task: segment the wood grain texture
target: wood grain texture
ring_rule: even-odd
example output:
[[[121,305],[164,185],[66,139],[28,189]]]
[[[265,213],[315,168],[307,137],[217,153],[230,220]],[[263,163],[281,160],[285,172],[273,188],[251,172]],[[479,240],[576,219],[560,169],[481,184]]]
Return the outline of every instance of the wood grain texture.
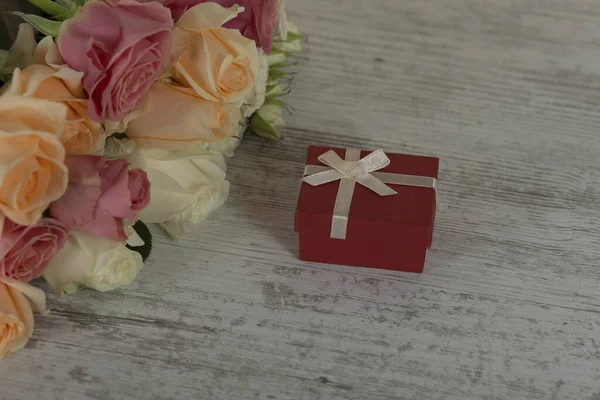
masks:
[[[291,15],[308,37],[306,52],[310,60],[300,64],[289,101],[294,108],[282,147],[251,136],[230,162],[231,199],[220,211],[177,243],[157,235],[155,253],[134,285],[118,292],[102,293],[84,290],[66,298],[50,298],[51,316],[37,319],[37,330],[27,348],[0,364],[0,399],[17,399],[327,399],[505,399],[600,400],[600,168],[600,3],[596,0],[288,0]],[[293,216],[306,149],[310,144],[332,144],[438,156],[441,160],[439,206],[434,243],[423,275],[298,262]]]

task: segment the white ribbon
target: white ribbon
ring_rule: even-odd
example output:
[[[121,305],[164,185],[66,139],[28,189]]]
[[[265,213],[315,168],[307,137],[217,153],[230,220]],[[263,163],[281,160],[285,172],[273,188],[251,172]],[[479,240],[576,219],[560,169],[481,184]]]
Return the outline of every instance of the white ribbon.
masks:
[[[335,151],[331,150],[318,157],[319,161],[330,167],[307,165],[305,169],[305,176],[302,180],[312,186],[317,186],[341,180],[336,199],[333,215],[330,237],[336,239],[346,239],[349,212],[356,182],[382,196],[397,195],[396,191],[389,187],[385,183],[399,185],[431,188],[435,190],[437,186],[436,178],[411,175],[375,172],[388,166],[390,161],[386,154],[381,150],[377,150],[360,160],[360,149],[346,149],[345,160],[341,159]]]
[[[372,190],[381,196],[394,195],[398,193],[392,189],[370,173],[384,168],[390,164],[390,160],[382,150],[378,150],[360,160],[360,150],[354,149],[348,149],[346,155],[346,160],[342,160],[336,152],[331,150],[318,157],[319,161],[332,168],[303,178],[303,181],[313,186],[316,186],[336,181],[342,179],[347,179],[360,184]]]

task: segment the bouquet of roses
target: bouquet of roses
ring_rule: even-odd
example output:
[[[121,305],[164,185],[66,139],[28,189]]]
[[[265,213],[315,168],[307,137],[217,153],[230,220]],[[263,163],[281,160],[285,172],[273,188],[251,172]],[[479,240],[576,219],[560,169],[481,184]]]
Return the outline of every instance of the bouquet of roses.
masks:
[[[28,282],[43,277],[57,295],[74,292],[80,284],[102,292],[130,284],[140,271],[151,247],[151,236],[144,223],[158,223],[175,238],[183,233],[184,222],[199,222],[226,200],[229,188],[225,178],[226,158],[231,156],[246,131],[281,141],[282,111],[286,106],[279,98],[289,92],[290,77],[285,70],[300,49],[301,38],[296,27],[288,21],[282,0],[27,0],[41,10],[40,15],[16,13],[24,19],[11,50],[0,50],[0,78],[5,83],[0,90],[0,358],[25,346],[33,331],[33,309],[45,314],[45,293]]]

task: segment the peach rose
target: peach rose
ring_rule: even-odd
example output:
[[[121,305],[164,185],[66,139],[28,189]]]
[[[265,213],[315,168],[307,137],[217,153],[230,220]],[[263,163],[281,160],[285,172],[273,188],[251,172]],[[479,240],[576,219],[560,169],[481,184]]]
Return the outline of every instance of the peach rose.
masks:
[[[28,226],[37,222],[52,201],[56,200],[65,192],[68,182],[68,171],[64,163],[65,151],[59,140],[64,131],[67,110],[64,104],[22,96],[6,94],[0,96],[0,224],[6,216],[15,223]]]
[[[33,333],[34,320],[32,308],[27,299],[23,294],[14,288],[0,281],[0,360],[11,353],[24,347]]]
[[[33,331],[33,311],[29,302],[22,293],[0,281],[0,359],[5,357],[15,351],[22,349],[29,340]]]
[[[221,27],[222,25],[236,17],[244,9],[238,6],[227,9],[215,3],[204,3],[193,7],[183,14],[177,23],[174,31],[176,47],[181,43],[187,44],[174,67],[173,80],[184,86],[193,88],[198,95],[209,101],[242,102],[254,86],[259,65],[258,52],[254,41],[243,36],[237,31]]]
[[[241,116],[240,110],[234,104],[222,104],[211,102],[201,98],[191,89],[168,83],[154,83],[147,97],[147,108],[141,116],[129,123],[126,133],[128,137],[142,147],[156,147],[168,150],[174,150],[206,143],[211,143],[237,134],[237,129]]]
[[[22,282],[4,281],[0,281],[0,359],[24,347],[30,338],[33,332],[34,322],[32,306],[43,315],[47,315],[45,307],[46,300],[44,292],[40,289]]]
[[[68,155],[79,155],[95,153],[102,149],[106,135],[100,123],[90,120],[87,113],[88,101],[81,84],[83,73],[75,71],[63,64],[57,46],[51,37],[46,37],[38,44],[34,56],[34,63],[22,70],[15,70],[13,77],[7,89],[8,93],[50,100],[67,105],[67,122],[60,138]]]

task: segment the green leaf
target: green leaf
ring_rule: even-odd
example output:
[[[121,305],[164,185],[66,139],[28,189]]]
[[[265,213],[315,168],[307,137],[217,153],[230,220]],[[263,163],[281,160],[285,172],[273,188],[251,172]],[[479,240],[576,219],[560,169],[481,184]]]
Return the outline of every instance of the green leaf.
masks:
[[[255,134],[261,137],[281,143],[282,143],[283,138],[280,132],[275,129],[256,112],[251,118],[250,126],[250,130]]]
[[[43,11],[55,17],[66,14],[67,10],[56,3],[50,0],[26,0],[30,3],[39,8]]]
[[[270,99],[264,103],[266,104],[270,104],[279,106],[283,108],[291,114],[292,114],[292,110],[290,106],[284,102],[278,99],[272,98],[274,99]]]
[[[271,68],[275,68],[282,69],[297,66],[299,62],[287,63],[284,62],[284,63],[273,64],[268,67]]]
[[[287,34],[287,40],[280,39],[278,40],[274,40],[274,43],[290,43],[301,40],[305,39],[305,36],[301,35],[301,34],[290,31],[288,31]]]
[[[267,86],[268,85],[270,86],[279,84],[282,82],[278,79],[276,79],[268,78],[267,82]]]
[[[276,46],[275,46],[272,48],[271,55],[283,54],[287,57],[298,58],[302,58],[298,56],[296,56],[293,52],[287,51],[286,51]]]
[[[290,93],[291,90],[290,85],[288,85],[284,83],[278,83],[280,84],[267,86],[266,96],[266,100],[268,101],[279,98],[285,96]]]
[[[75,15],[75,14],[78,10],[84,3],[83,1],[75,0],[54,0],[56,1],[64,8],[69,11],[68,12],[68,18],[70,18]]]
[[[10,55],[10,51],[8,50],[0,50],[0,65],[4,65],[8,59]]]
[[[287,57],[298,60],[307,61],[310,59],[306,56],[304,56],[294,53],[289,53],[289,55],[287,55]]]
[[[62,23],[63,22],[57,21],[53,21],[36,15],[30,14],[26,14],[17,11],[11,13],[20,17],[30,24],[41,33],[54,37],[58,37]]]
[[[0,74],[0,81],[4,84],[8,82],[12,77],[12,75],[10,74]]]
[[[142,256],[143,261],[146,261],[150,255],[152,250],[152,235],[147,226],[143,222],[138,220],[132,227],[144,242],[143,246],[134,247],[127,245],[130,250],[137,252]]]
[[[290,90],[289,89],[282,93],[269,94],[265,97],[267,101],[270,101],[275,100],[281,97],[287,96],[290,92]],[[285,108],[289,111],[290,111],[287,107],[283,107]]]
[[[272,53],[266,56],[266,58],[267,62],[269,66],[283,63],[287,60],[285,54],[281,53]]]
[[[272,48],[271,53],[272,55],[279,54],[286,54],[286,52],[275,46],[273,47]]]
[[[279,54],[283,54],[287,58],[291,58],[299,60],[308,60],[308,57],[299,55],[294,52],[290,51],[286,51],[274,45],[271,52],[271,56]]]
[[[65,20],[71,18],[76,12],[80,5],[74,0],[58,0],[54,1],[48,0],[27,0],[27,1],[58,20]]]
[[[271,70],[270,69],[268,79],[271,80],[276,80],[281,78],[285,76],[286,74],[286,72],[275,69]]]
[[[29,24],[25,23],[21,23],[15,40],[12,45],[10,50],[0,50],[0,80],[6,82],[10,79],[16,67],[22,69],[33,63],[33,57],[36,46],[35,33],[33,27]]]
[[[304,36],[298,33],[292,32],[293,31],[288,31],[287,34],[287,41],[290,42],[291,42],[304,39]]]
[[[63,8],[67,10],[75,10],[81,6],[82,4],[75,0],[53,0],[57,3]]]

